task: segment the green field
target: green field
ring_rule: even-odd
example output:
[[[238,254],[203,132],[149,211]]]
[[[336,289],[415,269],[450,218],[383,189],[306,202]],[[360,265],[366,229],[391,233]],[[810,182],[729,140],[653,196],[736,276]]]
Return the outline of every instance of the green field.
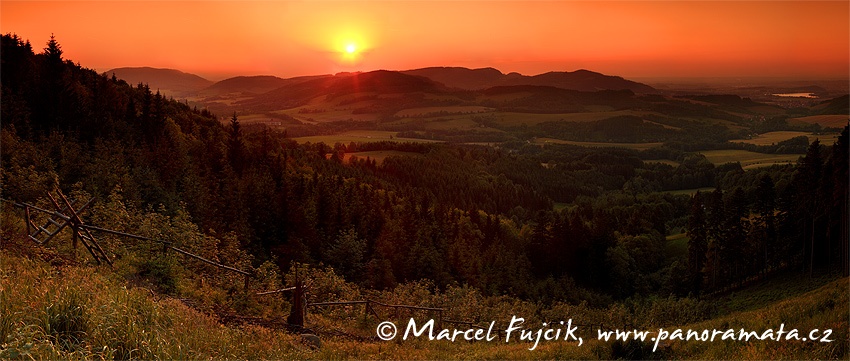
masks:
[[[299,112],[303,109],[311,110],[317,108],[305,107],[278,111],[274,113],[286,114],[305,123],[312,124],[335,121],[347,120],[362,121],[374,121],[377,116],[374,114],[352,114],[351,109],[325,109],[321,112],[301,113]]]
[[[684,189],[680,190],[664,191],[663,193],[674,195],[692,195],[698,192],[698,191],[704,193],[710,192],[714,191],[715,187],[702,187],[704,188]]]
[[[752,152],[744,150],[712,150],[710,151],[704,151],[700,152],[711,162],[717,165],[728,163],[740,162],[743,169],[748,169],[771,166],[777,164],[794,164],[801,155],[795,154],[767,154]]]
[[[681,163],[672,160],[664,159],[656,159],[654,160],[645,160],[642,162],[647,163],[655,163],[666,164],[674,167],[678,167]]]
[[[807,136],[810,143],[817,139],[823,144],[830,145],[836,141],[839,135],[840,134],[814,134],[810,132],[794,131],[775,131],[761,134],[751,139],[733,140],[733,142],[737,142],[758,145],[772,145],[799,136]]]
[[[397,132],[387,131],[363,130],[355,130],[331,135],[311,136],[294,138],[292,139],[300,143],[305,143],[309,142],[314,143],[324,142],[325,144],[332,145],[339,143],[347,144],[353,142],[357,143],[386,141],[401,142],[437,142],[437,141],[413,138],[404,138],[396,137]]]
[[[591,122],[621,116],[625,116],[629,115],[636,116],[640,116],[653,113],[643,111],[627,110],[619,111],[585,112],[575,113],[543,114],[508,112],[496,112],[496,123],[502,126],[519,126],[523,124],[534,125],[545,122],[555,121],[578,122]]]
[[[808,124],[819,124],[824,127],[841,128],[847,125],[850,118],[850,116],[846,115],[814,115],[816,116],[811,116],[795,118],[789,119],[789,122],[800,122]]]
[[[459,115],[461,116],[449,116],[425,118],[417,121],[425,130],[448,130],[457,129],[480,128],[480,124],[472,120],[470,116]]]
[[[588,147],[606,147],[625,148],[637,150],[644,150],[656,147],[660,147],[663,143],[659,142],[647,143],[619,143],[597,142],[586,142],[572,141],[549,138],[535,138],[534,143],[539,145],[552,144],[565,144]]]
[[[494,111],[496,109],[482,106],[446,106],[444,107],[425,107],[404,109],[395,113],[396,116],[403,117],[412,117],[444,112],[450,114],[470,114],[485,113]]]
[[[555,202],[553,205],[553,209],[556,211],[560,211],[566,209],[571,205],[568,203]]]
[[[376,161],[378,165],[382,164],[385,159],[390,156],[422,156],[422,154],[418,153],[398,151],[392,150],[381,150],[377,151],[370,151],[349,153],[345,153],[344,160],[346,163],[350,162],[351,157],[354,156],[364,161],[367,157],[371,159]]]
[[[688,243],[689,239],[685,233],[679,233],[681,234],[671,235],[666,237],[665,252],[666,257],[673,259],[686,259],[688,254]]]

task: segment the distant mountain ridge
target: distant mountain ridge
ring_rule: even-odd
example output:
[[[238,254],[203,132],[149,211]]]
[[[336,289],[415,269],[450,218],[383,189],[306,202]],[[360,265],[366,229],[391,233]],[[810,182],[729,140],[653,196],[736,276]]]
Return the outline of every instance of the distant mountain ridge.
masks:
[[[185,93],[198,91],[209,86],[213,85],[213,82],[197,75],[183,72],[175,69],[144,67],[123,67],[109,70],[105,72],[108,76],[113,74],[118,78],[124,80],[129,84],[134,86],[140,83],[146,83],[154,91],[158,90],[167,95],[181,95]]]
[[[450,87],[468,90],[480,90],[497,86],[531,85],[540,86],[548,86],[570,90],[587,91],[612,90],[630,90],[636,93],[658,93],[656,89],[648,85],[628,80],[618,76],[611,76],[583,69],[571,72],[549,72],[533,76],[529,76],[516,73],[503,74],[499,70],[492,68],[471,69],[459,67],[432,67],[403,71],[403,73],[412,75],[423,76]]]
[[[294,86],[320,79],[333,79],[355,74],[371,74],[384,71],[382,78],[391,77],[390,73],[400,74],[429,79],[450,88],[465,90],[480,90],[501,86],[545,86],[578,91],[620,90],[629,90],[638,93],[658,93],[657,89],[645,84],[628,80],[618,76],[607,75],[583,69],[570,72],[555,71],[532,76],[515,73],[506,74],[494,68],[433,67],[401,71],[382,70],[359,73],[342,73],[335,75],[320,75],[283,78],[268,75],[260,76],[239,76],[213,82],[196,75],[177,70],[146,67],[126,67],[113,69],[105,73],[115,75],[131,84],[146,83],[153,89],[158,89],[174,95],[188,95],[195,94],[208,96],[235,93],[244,93],[258,95],[281,88]],[[401,81],[401,77],[393,77],[396,81]]]
[[[303,76],[291,78],[283,78],[267,75],[260,76],[239,76],[226,79],[217,82],[202,90],[201,93],[209,95],[210,94],[244,93],[259,94],[265,93],[279,88],[330,76],[330,75]]]
[[[311,99],[321,95],[331,98],[352,94],[378,93],[385,94],[402,94],[422,92],[436,92],[444,89],[443,85],[427,78],[410,75],[394,71],[379,70],[365,73],[343,73],[332,75],[315,77],[304,81],[295,82],[245,100],[240,100],[238,104],[256,109],[268,110],[277,107],[289,108],[303,105]]]
[[[636,94],[654,94],[659,92],[650,86],[616,77],[585,70],[570,72],[552,72],[531,76],[514,73],[505,74],[494,68],[471,69],[458,67],[426,68],[403,71],[379,70],[367,72],[346,72],[334,74],[296,77],[286,79],[274,76],[237,76],[213,83],[198,76],[171,69],[139,68],[121,68],[110,71],[132,84],[147,82],[153,91],[159,90],[165,95],[190,99],[197,105],[222,114],[234,112],[269,112],[306,106],[313,101],[317,108],[304,110],[322,112],[332,107],[354,114],[390,114],[406,107],[459,104],[470,100],[471,92],[486,96],[491,93],[512,94],[511,98],[530,98],[521,101],[514,99],[510,108],[516,111],[582,111],[575,99],[584,99],[586,95],[606,100],[605,104],[613,106]]]

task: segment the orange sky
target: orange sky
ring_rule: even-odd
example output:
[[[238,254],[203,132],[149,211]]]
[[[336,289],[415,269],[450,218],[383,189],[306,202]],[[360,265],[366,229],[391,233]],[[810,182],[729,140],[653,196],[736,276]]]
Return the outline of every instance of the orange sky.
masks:
[[[3,0],[0,4],[0,31],[28,39],[40,50],[53,32],[69,59],[99,71],[126,66],[171,67],[217,80],[230,76],[268,74],[286,77],[346,71],[384,69],[400,70],[431,66],[491,67],[531,75],[553,70],[570,71],[582,68],[630,78],[728,76],[824,78],[848,78],[850,66],[850,2],[732,1],[697,2],[691,1],[579,1],[507,2],[503,1],[423,2],[399,1],[364,2],[300,1],[136,1],[56,2]],[[351,43],[357,50],[353,55],[344,51]]]

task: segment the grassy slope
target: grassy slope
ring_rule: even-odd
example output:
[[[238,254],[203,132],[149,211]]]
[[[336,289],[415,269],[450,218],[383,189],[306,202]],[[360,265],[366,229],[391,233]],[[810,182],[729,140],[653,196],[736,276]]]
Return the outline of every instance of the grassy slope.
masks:
[[[435,141],[413,138],[402,138],[396,137],[397,132],[369,130],[354,130],[332,135],[311,136],[294,138],[292,139],[302,144],[309,142],[316,143],[323,142],[328,145],[332,146],[336,143],[341,143],[346,145],[352,142],[374,142],[383,141],[406,142],[433,142]]]
[[[814,115],[816,116],[811,116],[795,118],[789,119],[789,122],[800,122],[808,124],[812,124],[816,123],[822,126],[827,127],[832,127],[839,128],[843,127],[847,124],[848,120],[848,115]]]
[[[637,150],[644,150],[656,147],[660,147],[663,143],[659,142],[649,143],[620,143],[598,142],[586,142],[562,140],[551,138],[536,138],[535,143],[543,145],[547,143],[560,144],[566,144],[589,147],[606,147],[625,148]]]
[[[771,145],[799,136],[807,136],[810,142],[812,142],[817,139],[823,144],[831,144],[835,142],[839,135],[838,133],[830,134],[819,134],[817,135],[810,132],[794,131],[775,131],[761,134],[751,139],[732,140],[732,142],[748,143],[758,145]]]
[[[744,169],[759,167],[770,166],[776,164],[795,163],[800,156],[797,154],[767,154],[752,152],[744,150],[726,150],[721,150],[701,151],[707,160],[717,165],[728,163],[739,162]]]
[[[352,156],[356,156],[358,159],[363,160],[369,158],[376,161],[377,164],[382,164],[384,160],[388,157],[393,156],[422,156],[422,154],[413,152],[407,152],[391,150],[381,150],[377,151],[369,151],[349,153],[345,153],[344,160],[347,164],[349,162]]]
[[[530,343],[428,341],[427,339],[361,342],[343,338],[323,338],[321,350],[312,350],[301,342],[298,336],[254,326],[228,327],[174,299],[161,296],[142,288],[127,288],[117,276],[105,269],[77,266],[56,267],[0,252],[0,328],[0,357],[83,359],[133,358],[152,359],[232,359],[236,358],[293,359],[591,359],[612,357],[610,344],[595,340],[595,329],[581,328],[585,343],[580,347],[568,342],[542,342],[534,351],[529,351]],[[665,353],[653,355],[674,358],[727,359],[775,359],[834,358],[846,356],[848,337],[848,279],[812,282],[802,279],[790,278],[783,281],[771,282],[716,300],[721,317],[681,327],[687,329],[739,329],[764,330],[785,323],[786,328],[796,328],[806,332],[812,328],[833,329],[832,343],[753,341],[748,343],[735,341],[691,342],[672,341]],[[64,325],[70,330],[77,333],[56,332],[56,325]],[[364,325],[368,332],[374,326]],[[576,315],[562,315],[565,319]]]
[[[662,193],[670,194],[675,195],[692,195],[698,192],[698,191],[703,193],[715,191],[715,187],[703,187],[701,188],[685,189],[677,190],[663,191]]]
[[[785,330],[797,329],[801,337],[806,337],[810,330],[817,329],[821,330],[832,329],[831,343],[824,343],[793,341],[758,341],[742,342],[738,341],[688,342],[675,341],[671,343],[671,351],[678,358],[697,359],[835,359],[846,358],[850,339],[848,335],[848,292],[848,278],[843,278],[829,282],[818,288],[825,281],[815,282],[811,280],[790,278],[780,282],[774,282],[748,289],[732,296],[725,302],[718,300],[719,307],[736,307],[750,310],[733,312],[721,317],[683,327],[696,330],[709,329],[731,329],[763,332],[768,329],[778,330],[780,324],[785,324]],[[789,294],[794,294],[805,288],[812,288],[811,291],[784,299]]]
[[[175,299],[160,296],[144,288],[129,288],[115,274],[105,269],[97,270],[92,267],[68,266],[55,267],[0,251],[0,320],[0,359],[21,357],[27,359],[172,359],[303,358],[307,347],[299,343],[297,336],[258,327],[236,329],[224,327],[214,318],[196,311]]]

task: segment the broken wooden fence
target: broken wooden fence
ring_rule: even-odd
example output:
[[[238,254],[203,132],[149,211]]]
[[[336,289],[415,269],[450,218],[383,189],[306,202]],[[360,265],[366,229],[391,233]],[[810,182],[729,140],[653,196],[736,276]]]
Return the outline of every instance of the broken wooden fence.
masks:
[[[66,227],[71,226],[73,238],[73,245],[75,250],[79,239],[95,261],[100,265],[102,260],[111,266],[112,262],[97,242],[91,231],[96,231],[129,238],[162,244],[166,250],[172,250],[184,256],[193,258],[206,264],[231,272],[245,276],[244,286],[247,291],[251,274],[252,273],[216,262],[177,247],[172,242],[90,225],[83,222],[79,215],[94,201],[92,197],[76,210],[74,206],[78,200],[70,201],[58,190],[61,205],[49,191],[47,194],[57,211],[48,210],[31,204],[3,199],[2,200],[24,210],[25,222],[27,226],[27,237],[38,245],[45,245]],[[44,225],[40,226],[32,220],[31,210],[33,210],[47,214],[48,218]]]

